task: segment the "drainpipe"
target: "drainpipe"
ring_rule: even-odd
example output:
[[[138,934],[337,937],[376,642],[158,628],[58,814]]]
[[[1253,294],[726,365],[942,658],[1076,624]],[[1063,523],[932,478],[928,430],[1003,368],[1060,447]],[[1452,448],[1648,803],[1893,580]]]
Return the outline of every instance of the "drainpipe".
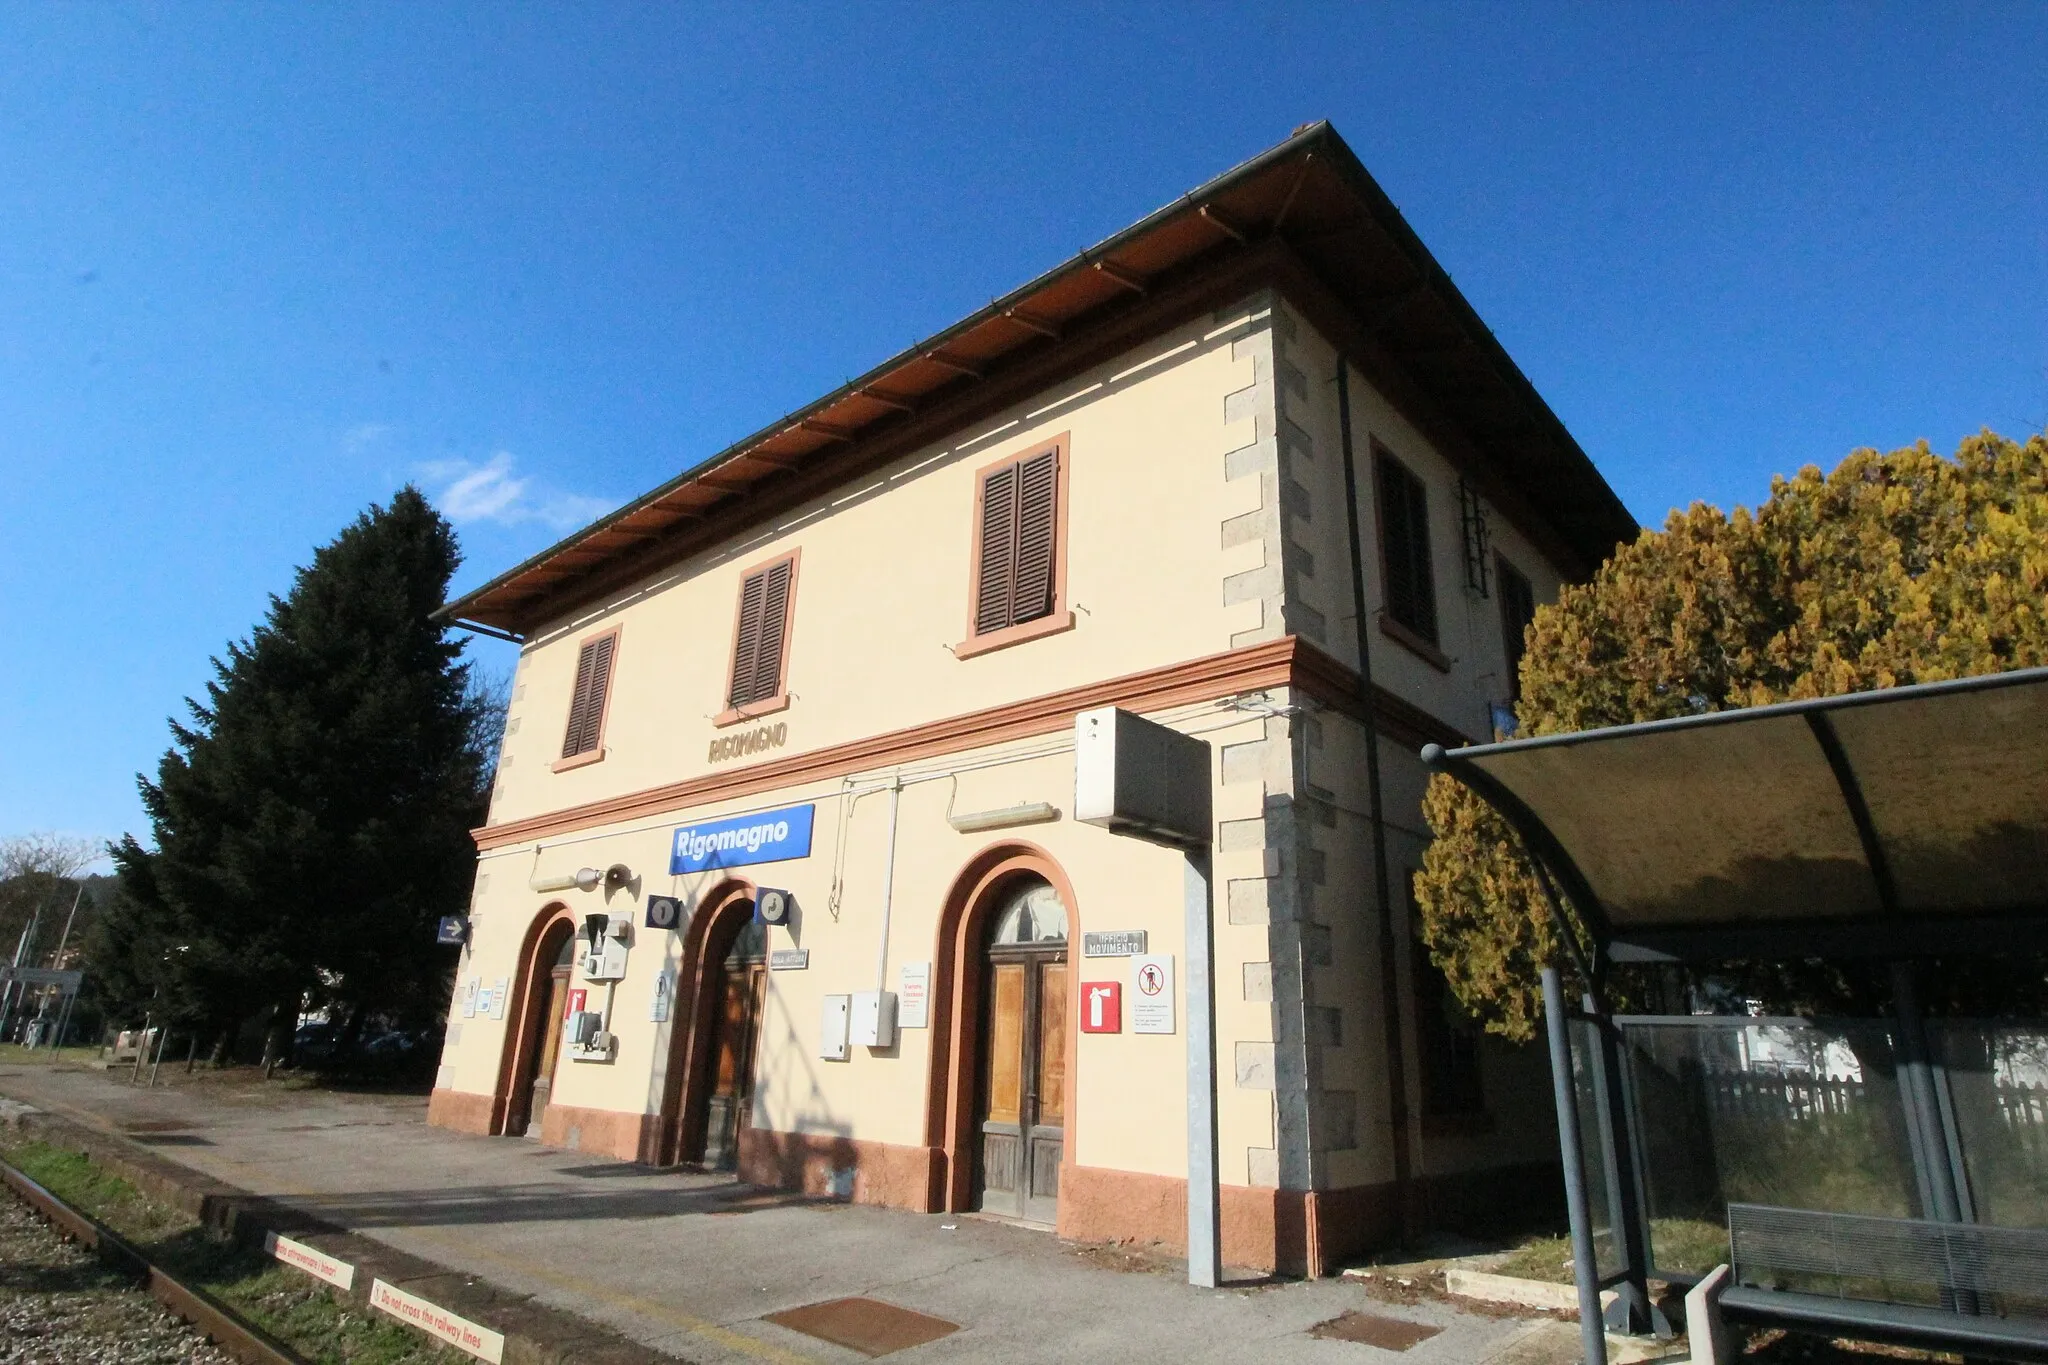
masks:
[[[1350,555],[1360,701],[1365,735],[1369,823],[1379,899],[1379,950],[1387,1048],[1388,1104],[1391,1127],[1397,1226],[1403,1242],[1411,1241],[1415,1231],[1412,1204],[1412,1175],[1405,1056],[1405,1031],[1402,1024],[1392,879],[1387,849],[1380,756],[1370,649],[1356,470],[1348,386],[1349,360],[1338,355],[1337,386]]]
[[[899,773],[892,777],[889,789],[890,801],[877,962],[876,991],[881,992],[887,989],[886,967],[888,957],[899,808],[903,784]]]

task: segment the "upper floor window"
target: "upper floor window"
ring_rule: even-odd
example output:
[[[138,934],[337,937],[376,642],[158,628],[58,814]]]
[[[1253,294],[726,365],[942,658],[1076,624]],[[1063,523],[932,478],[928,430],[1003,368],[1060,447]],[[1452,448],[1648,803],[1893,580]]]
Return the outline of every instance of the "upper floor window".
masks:
[[[1065,436],[982,470],[977,477],[974,563],[972,577],[969,639],[954,652],[962,657],[1072,626],[1072,614],[1063,609],[1065,552],[1064,535],[1066,440]]]
[[[1531,582],[1503,557],[1497,557],[1496,565],[1509,697],[1511,701],[1519,701],[1521,695],[1520,666],[1526,652],[1527,630],[1533,619],[1535,604]]]
[[[786,669],[798,555],[792,552],[748,571],[742,578],[737,607],[733,651],[726,697],[727,711],[716,719],[721,725],[779,710],[787,705]]]
[[[615,628],[586,639],[580,646],[569,714],[560,759],[554,766],[557,771],[603,757],[602,739],[608,705],[609,689],[620,631]]]
[[[1423,481],[1386,451],[1377,451],[1376,467],[1382,563],[1385,585],[1385,618],[1433,650],[1438,642],[1438,626],[1428,523],[1427,493]]]

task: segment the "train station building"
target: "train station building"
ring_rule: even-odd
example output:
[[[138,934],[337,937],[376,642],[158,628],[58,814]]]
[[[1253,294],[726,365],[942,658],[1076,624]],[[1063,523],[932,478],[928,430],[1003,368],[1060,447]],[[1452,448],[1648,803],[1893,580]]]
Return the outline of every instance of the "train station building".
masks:
[[[1223,1254],[1229,1264],[1311,1274],[1417,1226],[1470,1224],[1556,1191],[1557,1144],[1544,1057],[1482,1036],[1461,1018],[1415,937],[1409,880],[1423,850],[1421,745],[1489,739],[1508,704],[1528,614],[1637,530],[1614,493],[1335,132],[1316,124],[452,603],[447,618],[521,643],[431,1121],[653,1164],[702,1163],[759,1183],[919,1211],[987,1212],[1088,1240],[1183,1246],[1187,1171],[1182,856],[1073,819],[1075,715],[1115,705],[1210,744]]]

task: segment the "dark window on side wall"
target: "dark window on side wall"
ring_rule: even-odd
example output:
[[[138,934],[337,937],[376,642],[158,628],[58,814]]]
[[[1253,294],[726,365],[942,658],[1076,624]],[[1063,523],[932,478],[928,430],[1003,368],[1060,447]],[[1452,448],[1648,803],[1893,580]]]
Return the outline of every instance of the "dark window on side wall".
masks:
[[[1432,645],[1439,640],[1428,526],[1427,495],[1423,482],[1392,456],[1381,450],[1376,461],[1383,568],[1386,583],[1385,606],[1387,617]]]
[[[1415,1004],[1422,1110],[1425,1116],[1468,1115],[1482,1113],[1485,1107],[1479,1065],[1479,1031],[1459,1007],[1444,974],[1430,958],[1428,947],[1418,939],[1412,944],[1413,999]],[[1419,923],[1419,911],[1410,892],[1411,923]]]
[[[580,649],[570,711],[561,756],[565,759],[595,751],[600,745],[611,670],[618,637],[615,631],[583,643]]]
[[[795,570],[795,558],[790,556],[748,574],[742,581],[727,705],[734,710],[782,695],[791,592]]]
[[[1504,646],[1510,700],[1518,701],[1521,693],[1519,670],[1526,651],[1526,632],[1533,618],[1535,607],[1531,583],[1503,557],[1497,557],[1496,562]]]
[[[1056,609],[1056,539],[1058,524],[1059,449],[1055,446],[983,472],[979,489],[978,570],[975,588],[974,635],[983,635],[1048,616]]]

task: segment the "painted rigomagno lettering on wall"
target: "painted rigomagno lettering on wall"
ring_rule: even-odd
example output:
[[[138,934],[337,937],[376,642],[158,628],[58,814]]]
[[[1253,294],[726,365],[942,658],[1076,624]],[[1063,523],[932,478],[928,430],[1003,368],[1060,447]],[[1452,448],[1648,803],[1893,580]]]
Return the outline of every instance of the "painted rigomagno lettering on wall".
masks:
[[[786,743],[787,727],[786,721],[765,725],[737,734],[719,737],[709,743],[708,761],[714,763],[782,747]]]

